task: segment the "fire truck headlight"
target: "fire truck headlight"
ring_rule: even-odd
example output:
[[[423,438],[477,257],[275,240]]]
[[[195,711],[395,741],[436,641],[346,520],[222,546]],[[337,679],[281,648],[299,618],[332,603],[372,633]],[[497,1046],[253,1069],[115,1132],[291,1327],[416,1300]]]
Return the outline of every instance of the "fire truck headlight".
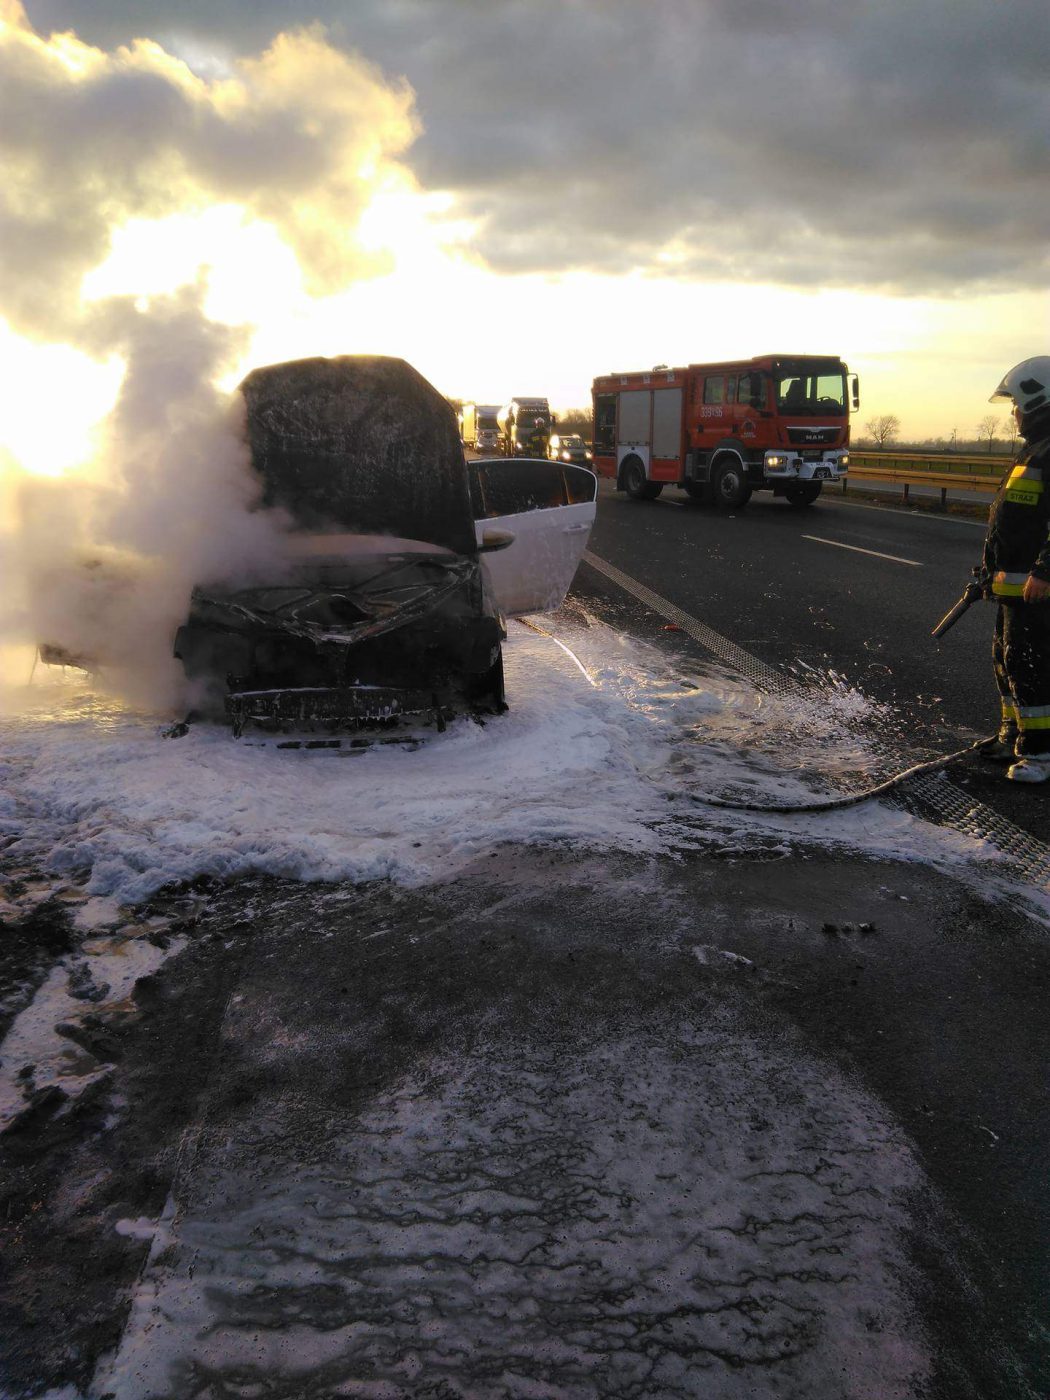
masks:
[[[842,454],[839,460],[839,470],[846,470],[849,464],[849,452]]]
[[[585,455],[587,460],[592,460],[594,454],[590,451],[587,451]]]
[[[786,457],[776,454],[768,454],[765,459],[767,468],[780,468],[786,464]]]

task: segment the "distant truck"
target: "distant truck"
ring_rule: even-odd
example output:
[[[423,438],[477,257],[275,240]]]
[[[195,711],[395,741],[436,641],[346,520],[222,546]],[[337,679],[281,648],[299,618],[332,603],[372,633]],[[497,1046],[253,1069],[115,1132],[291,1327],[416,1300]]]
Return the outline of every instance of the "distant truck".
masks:
[[[748,359],[606,375],[593,380],[594,435],[592,468],[636,500],[653,500],[666,485],[675,485],[697,500],[730,509],[744,506],[754,490],[768,489],[798,508],[815,502],[824,484],[842,481],[848,470],[850,411],[859,409],[859,381],[836,356],[773,355]]]
[[[499,411],[498,420],[503,455],[508,457],[519,456],[538,458],[547,458],[552,429],[556,421],[545,397],[519,397],[513,399]]]
[[[499,448],[500,436],[498,421],[499,405],[487,405],[470,402],[464,404],[460,412],[460,436],[465,447],[481,451],[491,451]]]

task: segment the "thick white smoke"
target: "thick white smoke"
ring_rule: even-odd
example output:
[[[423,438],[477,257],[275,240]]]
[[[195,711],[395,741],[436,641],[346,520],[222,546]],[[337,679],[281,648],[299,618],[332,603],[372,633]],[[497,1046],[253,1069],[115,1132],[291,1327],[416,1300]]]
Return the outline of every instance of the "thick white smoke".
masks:
[[[104,427],[96,456],[82,472],[58,479],[9,473],[7,551],[12,582],[3,619],[6,634],[27,644],[43,643],[84,661],[106,681],[139,702],[171,704],[181,691],[181,673],[172,655],[172,640],[195,583],[251,577],[258,569],[281,569],[281,518],[254,508],[256,497],[244,436],[243,399],[220,392],[214,382],[244,348],[241,333],[207,320],[201,309],[202,287],[192,287],[138,309],[129,298],[106,303],[106,344],[119,350],[127,365],[120,396]]]
[[[206,81],[149,39],[107,54],[68,34],[44,38],[33,31],[18,0],[0,0],[0,238],[6,255],[0,312],[9,329],[30,342],[72,346],[101,361],[118,355],[126,369],[116,405],[81,468],[54,479],[35,476],[13,457],[0,461],[0,564],[5,582],[0,613],[0,642],[53,645],[99,663],[104,677],[141,702],[174,703],[180,675],[170,647],[194,582],[255,575],[280,555],[280,521],[256,510],[238,399],[218,391],[216,383],[242,370],[251,328],[219,325],[206,316],[207,270],[171,296],[88,299],[84,279],[110,256],[115,234],[135,220],[201,213],[219,204],[242,208],[246,224],[267,222],[295,253],[306,288],[324,294],[381,269],[376,253],[362,248],[357,225],[377,190],[410,180],[396,161],[418,133],[410,94],[364,61],[333,49],[317,27],[278,36],[264,54],[233,63],[228,76]],[[63,416],[63,383],[36,385],[42,415]],[[268,289],[260,279],[260,319],[264,321]]]

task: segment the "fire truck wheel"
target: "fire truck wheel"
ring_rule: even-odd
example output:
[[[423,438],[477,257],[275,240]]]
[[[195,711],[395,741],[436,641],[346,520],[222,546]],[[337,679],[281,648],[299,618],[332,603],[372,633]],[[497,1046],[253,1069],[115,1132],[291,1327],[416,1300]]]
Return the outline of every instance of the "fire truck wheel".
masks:
[[[785,497],[790,506],[798,508],[809,506],[820,496],[822,488],[822,483],[816,482],[794,482],[786,484]]]
[[[640,458],[632,455],[624,463],[622,469],[622,481],[625,492],[632,500],[655,500],[662,490],[662,483],[653,483],[646,478],[644,466]]]
[[[713,494],[716,505],[721,508],[740,508],[746,505],[752,494],[752,489],[747,480],[743,466],[736,457],[729,457],[716,464],[712,479]]]

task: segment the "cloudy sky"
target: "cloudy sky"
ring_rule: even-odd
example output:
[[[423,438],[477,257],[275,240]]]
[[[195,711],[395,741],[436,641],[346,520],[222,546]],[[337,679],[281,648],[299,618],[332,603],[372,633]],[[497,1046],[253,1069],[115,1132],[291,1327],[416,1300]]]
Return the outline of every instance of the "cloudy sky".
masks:
[[[34,403],[34,375],[77,385],[55,460],[71,453],[82,423],[113,388],[119,340],[102,310],[120,298],[147,298],[197,283],[209,319],[245,327],[235,367],[299,354],[374,351],[404,355],[449,395],[491,400],[544,391],[561,407],[584,403],[596,373],[778,350],[839,352],[862,377],[862,419],[895,411],[909,437],[971,435],[1003,370],[1028,355],[1049,351],[1050,29],[1042,0],[535,0],[25,0],[0,0],[7,35],[0,51],[0,219],[7,260],[0,348],[24,404]]]

